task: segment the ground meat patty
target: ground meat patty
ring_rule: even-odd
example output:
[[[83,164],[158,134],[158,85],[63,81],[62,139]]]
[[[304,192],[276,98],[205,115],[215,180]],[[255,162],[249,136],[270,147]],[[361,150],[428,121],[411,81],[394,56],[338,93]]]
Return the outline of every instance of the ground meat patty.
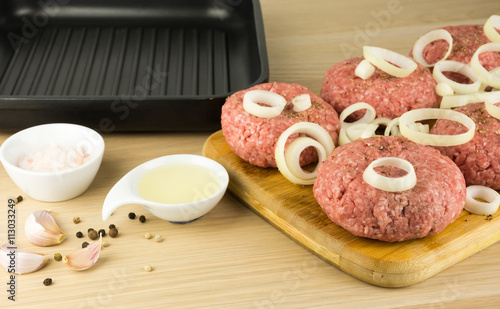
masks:
[[[468,64],[476,50],[482,45],[491,42],[484,33],[483,29],[483,25],[460,25],[458,26],[449,26],[442,28],[448,31],[451,35],[453,39],[453,43],[452,50],[447,60],[452,60]],[[423,51],[423,58],[429,63],[435,63],[443,57],[448,48],[448,43],[443,40],[438,40],[427,45]],[[480,61],[487,70],[490,70],[500,65],[500,53],[484,53],[479,56]]]
[[[456,165],[447,157],[442,155],[434,148],[412,142],[403,137],[392,136],[390,137],[374,137],[366,139],[360,139],[335,149],[331,156],[319,166],[317,179],[313,188],[315,198],[332,221],[357,236],[392,242],[420,238],[438,233],[457,218],[464,206],[466,194],[464,177]],[[396,193],[379,190],[367,184],[363,179],[363,172],[372,161],[382,157],[398,157],[413,163],[417,178],[417,184],[412,189]],[[393,170],[386,168],[383,172],[394,178]]]
[[[364,58],[360,57],[355,57],[336,64],[327,71],[324,78],[321,90],[321,96],[324,100],[332,105],[339,114],[346,108],[351,105],[358,102],[364,102],[370,104],[375,108],[378,117],[395,118],[401,116],[404,112],[414,109],[430,107],[438,107],[440,102],[439,97],[435,91],[436,82],[433,78],[429,70],[420,65],[414,72],[407,77],[403,78],[395,77],[384,72],[377,68],[372,76],[366,80],[357,77],[354,72],[357,66]],[[360,118],[359,114],[354,118]]]
[[[476,103],[454,109],[470,117],[476,123],[476,131],[472,140],[467,143],[461,145],[445,147],[437,147],[442,153],[452,159],[460,169],[464,175],[467,185],[482,185],[490,187],[496,190],[500,190],[500,121],[488,114],[483,103]],[[455,122],[447,120],[438,120],[432,128],[431,133],[443,135],[451,135],[463,133],[467,130],[465,127]]]
[[[221,123],[224,136],[232,151],[244,160],[254,165],[262,167],[276,167],[275,157],[274,153],[277,140],[286,129],[298,122],[312,122],[320,125],[329,132],[335,144],[337,143],[340,126],[338,115],[332,107],[305,87],[297,84],[279,83],[265,83],[237,92],[228,98],[222,108]],[[243,97],[248,90],[258,90],[272,91],[286,97],[287,103],[280,116],[268,119],[257,117],[245,111],[243,107]],[[294,112],[291,100],[300,94],[310,94],[312,105],[308,110],[300,112]],[[301,153],[300,162],[302,166],[309,164],[317,160],[317,152],[312,148],[308,148]],[[292,135],[289,141],[296,135]]]

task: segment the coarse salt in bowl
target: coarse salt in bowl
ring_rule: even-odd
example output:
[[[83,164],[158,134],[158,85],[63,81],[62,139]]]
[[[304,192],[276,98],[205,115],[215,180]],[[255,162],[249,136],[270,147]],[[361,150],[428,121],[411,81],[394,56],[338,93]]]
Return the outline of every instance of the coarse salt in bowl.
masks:
[[[8,174],[17,186],[27,195],[34,199],[47,202],[56,202],[71,199],[80,195],[87,190],[95,177],[102,161],[105,146],[102,136],[92,129],[80,125],[64,123],[53,123],[31,127],[13,134],[0,147],[0,161]],[[59,158],[72,152],[77,149],[82,150],[88,155],[83,164],[79,158],[76,163],[62,168],[60,162],[65,161]],[[20,161],[28,155],[30,162],[39,163],[38,166],[52,166],[51,170],[37,171],[20,168]],[[54,154],[54,148],[58,149],[55,154],[58,159],[48,160],[46,156]]]

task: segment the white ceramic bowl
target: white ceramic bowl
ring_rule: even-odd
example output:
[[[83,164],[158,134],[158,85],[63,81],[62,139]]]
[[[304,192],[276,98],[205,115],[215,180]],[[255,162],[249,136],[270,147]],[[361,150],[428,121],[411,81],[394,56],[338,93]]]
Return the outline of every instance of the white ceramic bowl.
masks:
[[[95,131],[84,126],[62,123],[55,123],[31,127],[18,132],[7,139],[0,147],[0,160],[8,174],[14,182],[25,194],[34,199],[49,202],[63,201],[79,196],[89,187],[96,175],[102,161],[105,146],[102,136]],[[73,168],[54,172],[41,172],[29,171],[18,167],[18,162],[22,156],[28,153],[51,143],[63,147],[83,147],[90,156],[90,160],[84,164]]]
[[[223,196],[226,191],[229,181],[229,177],[227,172],[223,166],[214,160],[199,155],[183,154],[179,154],[160,157],[144,163],[138,166],[129,172],[116,183],[107,195],[103,204],[102,215],[103,222],[107,220],[115,210],[121,206],[129,204],[137,204],[142,206],[156,216],[174,223],[187,223],[195,220],[206,214],[216,206]],[[139,194],[137,185],[140,179],[149,172],[157,168],[178,164],[196,165],[204,167],[215,175],[218,184],[214,187],[214,181],[210,180],[205,186],[207,190],[214,191],[211,195],[203,199],[185,203],[172,204],[168,204],[150,201],[144,198]]]

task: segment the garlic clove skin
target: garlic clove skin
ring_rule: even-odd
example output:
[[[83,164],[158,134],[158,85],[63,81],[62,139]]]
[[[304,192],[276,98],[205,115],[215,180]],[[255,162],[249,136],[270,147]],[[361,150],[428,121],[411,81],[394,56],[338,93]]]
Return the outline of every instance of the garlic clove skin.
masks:
[[[0,265],[9,273],[14,273],[19,275],[34,272],[40,269],[47,263],[48,259],[48,255],[44,254],[35,253],[27,251],[14,247],[15,248],[10,248],[7,244],[3,244],[0,248]]]
[[[86,247],[65,256],[63,256],[63,263],[73,270],[85,270],[93,266],[97,261],[100,255],[101,248],[102,242],[102,237],[97,241],[93,242]]]
[[[42,210],[38,210],[32,212],[27,218],[25,224],[25,232],[27,237],[29,241],[35,245],[40,246],[50,246],[59,244],[66,238],[66,234],[60,229],[50,211]]]

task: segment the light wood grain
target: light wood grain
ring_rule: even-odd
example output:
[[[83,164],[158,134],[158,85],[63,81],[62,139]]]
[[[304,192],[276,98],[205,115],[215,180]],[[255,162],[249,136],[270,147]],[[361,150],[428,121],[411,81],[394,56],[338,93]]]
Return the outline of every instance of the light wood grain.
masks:
[[[170,133],[114,134],[105,135],[106,151],[103,163],[96,179],[88,191],[78,198],[63,203],[41,203],[28,198],[19,205],[18,241],[21,247],[51,254],[57,252],[68,253],[78,248],[81,242],[73,234],[88,227],[101,228],[115,222],[121,233],[118,238],[108,240],[111,245],[103,250],[102,257],[93,268],[83,272],[71,272],[60,263],[52,260],[41,271],[28,275],[18,276],[17,300],[15,304],[6,300],[6,272],[0,271],[0,308],[280,308],[470,308],[478,304],[483,308],[496,308],[500,300],[500,247],[497,243],[420,283],[404,288],[383,288],[365,283],[345,273],[302,247],[241,203],[229,193],[207,216],[187,225],[174,225],[147,214],[140,205],[132,205],[121,208],[105,223],[101,221],[101,206],[107,192],[120,177],[139,164],[162,155],[181,153],[201,154],[203,144],[213,132],[205,133],[174,134]],[[324,73],[334,63],[344,59],[341,43],[351,44],[358,29],[364,29],[373,18],[372,13],[387,9],[390,0],[329,1],[325,0],[261,0],[265,26],[272,81],[299,82],[318,94]],[[469,0],[401,1],[402,11],[391,15],[389,24],[380,28],[379,34],[369,37],[369,43],[407,53],[418,35],[433,28],[450,24],[483,23],[490,14],[500,14],[500,3],[495,0],[475,1]],[[60,246],[37,249],[26,241],[23,234],[24,220],[31,210],[51,208],[58,222],[69,236]],[[0,176],[0,239],[5,239],[6,197],[21,193],[1,168]],[[129,211],[148,215],[148,220],[144,225],[126,218]],[[144,232],[164,235],[162,244],[143,239]],[[41,282],[47,277],[53,277],[54,285],[45,288]],[[141,269],[147,263],[156,268],[148,274]],[[80,216],[83,220],[78,226],[72,223],[73,216]],[[0,132],[1,143],[13,132]]]

